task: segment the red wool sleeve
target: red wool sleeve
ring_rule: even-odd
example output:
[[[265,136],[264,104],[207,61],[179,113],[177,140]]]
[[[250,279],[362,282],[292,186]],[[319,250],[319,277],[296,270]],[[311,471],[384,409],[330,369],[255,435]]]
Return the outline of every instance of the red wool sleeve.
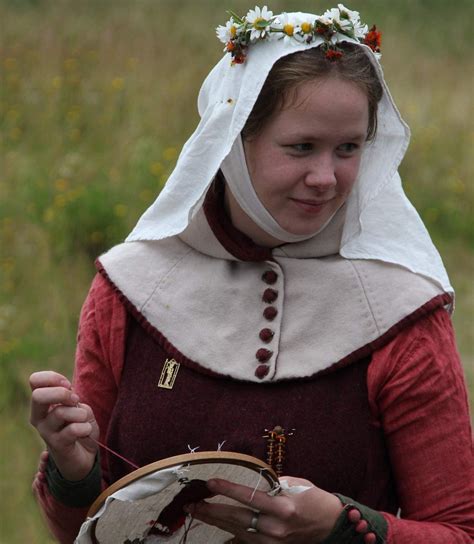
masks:
[[[383,428],[398,489],[402,519],[383,513],[389,524],[388,544],[411,544],[415,542],[435,544],[470,544],[474,536],[474,471],[469,412],[466,389],[449,316],[444,309],[438,309],[398,334],[394,340],[374,353],[367,376],[370,406],[375,422]],[[104,438],[116,397],[123,365],[127,319],[126,311],[113,287],[101,276],[97,274],[81,313],[74,379],[74,387],[82,401],[91,406],[101,429],[101,442]],[[38,500],[53,533],[61,543],[73,543],[87,510],[63,506],[51,496],[41,475],[37,475],[34,486]],[[103,474],[107,479],[107,467],[103,465]]]
[[[374,354],[368,373],[369,400],[375,420],[384,430],[401,507],[401,520],[389,514],[384,514],[389,523],[388,544],[406,544],[414,542],[437,544],[470,544],[474,537],[474,471],[472,442],[467,392],[449,314],[440,308],[399,334],[394,340]]]
[[[73,383],[73,388],[82,402],[91,406],[100,428],[100,441],[104,444],[109,420],[114,406],[123,365],[127,317],[126,311],[117,294],[102,276],[96,275],[82,309],[80,318]],[[50,494],[43,474],[37,473],[33,488],[50,530],[61,544],[72,544],[87,513],[88,508],[74,508],[63,505]],[[105,463],[106,456],[102,454],[103,490],[107,487],[107,477],[108,469]]]

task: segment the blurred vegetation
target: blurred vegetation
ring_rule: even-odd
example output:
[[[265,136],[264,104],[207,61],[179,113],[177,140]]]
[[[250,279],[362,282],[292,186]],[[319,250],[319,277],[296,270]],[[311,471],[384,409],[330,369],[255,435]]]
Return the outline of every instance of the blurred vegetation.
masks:
[[[214,37],[214,27],[227,21],[226,8],[243,14],[254,5],[240,0],[181,0],[180,4],[166,0],[80,0],[0,0],[0,140],[1,152],[0,211],[0,392],[2,461],[1,466],[1,543],[51,543],[29,491],[41,443],[28,426],[28,374],[49,367],[71,375],[78,313],[94,271],[93,260],[98,254],[124,238],[144,209],[153,201],[174,165],[179,150],[198,122],[195,101],[202,79],[222,54],[221,45]],[[400,110],[412,129],[412,142],[401,169],[407,192],[420,212],[441,251],[458,294],[455,325],[473,399],[473,278],[474,252],[472,161],[473,128],[471,23],[474,13],[471,0],[458,0],[448,6],[444,0],[353,0],[349,7],[362,11],[364,21],[375,22],[383,31],[383,63],[387,80]],[[321,12],[333,5],[320,1],[274,1],[270,5],[274,12],[295,10]]]

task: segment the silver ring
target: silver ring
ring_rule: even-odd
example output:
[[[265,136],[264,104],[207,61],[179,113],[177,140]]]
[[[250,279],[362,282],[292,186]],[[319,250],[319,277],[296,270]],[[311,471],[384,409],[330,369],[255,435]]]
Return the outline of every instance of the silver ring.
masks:
[[[257,528],[257,524],[259,519],[259,512],[255,512],[254,510],[253,515],[250,524],[250,526],[245,530],[248,532],[252,533],[256,533],[258,532]]]

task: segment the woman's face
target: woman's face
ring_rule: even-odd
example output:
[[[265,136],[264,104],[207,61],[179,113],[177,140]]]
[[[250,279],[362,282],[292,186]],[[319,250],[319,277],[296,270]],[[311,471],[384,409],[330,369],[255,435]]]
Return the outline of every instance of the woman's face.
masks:
[[[282,228],[294,234],[309,234],[315,232],[326,223],[348,197],[358,173],[362,150],[366,140],[369,118],[367,95],[353,83],[332,77],[305,82],[298,88],[295,99],[284,109],[275,113],[256,136],[244,141],[244,147],[249,173],[255,190],[262,203]],[[256,230],[246,233],[258,243],[262,230],[251,221]]]

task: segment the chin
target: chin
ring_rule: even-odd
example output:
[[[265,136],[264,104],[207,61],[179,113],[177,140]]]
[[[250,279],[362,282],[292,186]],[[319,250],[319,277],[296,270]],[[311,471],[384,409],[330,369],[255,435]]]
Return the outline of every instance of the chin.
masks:
[[[317,232],[325,225],[329,218],[327,217],[322,220],[317,222],[310,225],[309,226],[307,222],[303,225],[297,227],[294,222],[282,227],[283,228],[290,233],[296,235],[310,235]]]

